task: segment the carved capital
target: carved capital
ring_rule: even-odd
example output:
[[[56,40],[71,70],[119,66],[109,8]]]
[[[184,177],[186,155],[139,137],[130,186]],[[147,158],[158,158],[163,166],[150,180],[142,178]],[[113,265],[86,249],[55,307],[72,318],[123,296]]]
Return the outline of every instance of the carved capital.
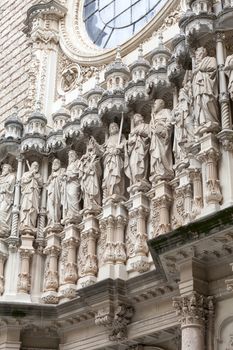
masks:
[[[193,325],[197,325],[202,326],[204,325],[206,309],[207,308],[206,299],[204,296],[197,293],[195,292],[190,293],[192,294],[182,297],[178,297],[173,299],[173,307],[175,308],[176,312],[176,313],[180,318],[179,320],[181,324],[181,326]]]
[[[233,130],[223,130],[218,134],[218,138],[220,142],[221,143],[224,150],[229,152],[233,152]]]

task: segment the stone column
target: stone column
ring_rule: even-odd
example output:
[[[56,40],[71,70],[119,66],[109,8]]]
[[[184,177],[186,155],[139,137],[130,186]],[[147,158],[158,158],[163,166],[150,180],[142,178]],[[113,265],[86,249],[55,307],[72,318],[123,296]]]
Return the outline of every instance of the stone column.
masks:
[[[59,300],[58,294],[57,291],[59,286],[58,277],[58,258],[61,250],[60,245],[60,238],[58,234],[52,231],[48,233],[47,238],[47,245],[45,249],[44,248],[44,252],[47,256],[47,266],[45,267],[44,284],[44,292],[42,295],[42,299],[44,303],[49,304],[57,304]]]
[[[224,45],[224,41],[225,37],[224,33],[220,32],[219,32],[217,33],[216,34],[216,57],[218,66],[218,70],[219,74],[218,73],[219,81],[219,100],[221,108],[221,119],[222,129],[231,129],[232,125],[231,120],[230,110],[229,97],[227,89],[226,74],[225,76],[224,69],[225,60],[224,53],[225,50]]]
[[[182,345],[181,350],[205,350],[205,297],[195,292],[193,292],[186,296],[174,298],[173,305],[179,318],[181,326],[181,331]]]
[[[30,235],[23,235],[21,238],[22,242],[20,247],[19,250],[21,263],[20,266],[20,273],[19,271],[17,290],[19,298],[25,301],[31,301],[30,294],[31,281],[30,270],[30,263],[31,257],[34,253],[33,243],[34,239],[34,237]]]
[[[111,215],[107,217],[106,222],[106,228],[107,232],[106,243],[104,251],[103,260],[105,264],[114,264],[115,258],[114,251],[115,253],[114,244],[114,240],[115,222],[115,218]]]
[[[207,134],[200,139],[201,145],[201,150],[198,155],[198,159],[202,162],[202,172],[204,188],[204,194],[205,200],[203,209],[205,213],[215,211],[219,209],[219,205],[222,201],[222,197],[219,178],[218,177],[218,160],[220,155],[219,148],[216,137],[212,134]]]
[[[18,293],[29,293],[30,289],[30,271],[29,273],[30,267],[30,258],[32,254],[32,252],[28,249],[21,249],[19,250],[20,252],[21,266],[20,271],[18,285]]]
[[[200,169],[196,168],[191,171],[190,175],[193,182],[193,199],[192,212],[192,216],[195,217],[200,214],[203,207],[203,200],[202,181]]]
[[[156,218],[156,220],[154,220],[154,236],[166,233],[170,231],[171,230],[170,217],[171,194],[171,190],[170,185],[168,185],[166,181],[161,181],[155,184],[155,195],[152,199],[152,206],[154,213],[152,213],[152,217]]]
[[[42,187],[41,197],[41,201],[40,210],[38,218],[38,224],[36,241],[37,243],[38,244],[43,246],[44,242],[44,232],[46,221],[46,212],[47,194],[46,185],[48,177],[48,158],[46,157],[47,158],[43,158],[42,165],[43,189]]]
[[[78,271],[79,277],[78,281],[77,288],[81,288],[92,284],[97,281],[97,277],[96,277],[98,269],[97,256],[97,251],[96,242],[99,235],[99,228],[98,221],[96,217],[93,213],[86,211],[83,216],[83,220],[81,224],[82,230],[81,229],[80,243],[78,255]]]
[[[117,264],[119,269],[121,264],[125,265],[126,259],[125,242],[125,238],[124,231],[126,223],[126,219],[121,215],[119,215],[116,219],[116,228],[115,247],[115,260],[116,266]]]
[[[117,278],[126,279],[126,268],[125,264],[126,260],[125,248],[124,235],[124,230],[127,216],[126,209],[123,203],[115,203],[114,201],[110,201],[103,206],[103,211],[99,217],[100,227],[100,238],[98,242],[99,260],[100,265],[99,270],[98,279],[112,278]]]
[[[134,272],[138,272],[140,273],[148,271],[150,268],[151,263],[148,257],[148,253],[147,238],[148,240],[147,231],[147,220],[149,213],[149,202],[147,196],[143,192],[139,192],[133,195],[132,194],[128,204],[130,208],[129,213],[129,219],[127,232],[126,236],[127,260],[127,270],[129,273]]]
[[[19,217],[20,197],[20,181],[22,176],[23,170],[23,163],[24,157],[20,154],[17,159],[18,161],[16,179],[14,195],[13,209],[12,212],[12,224],[10,237],[8,239],[9,244],[16,245],[18,244],[19,236],[18,227],[19,221]]]
[[[64,274],[62,284],[61,283],[61,277],[60,275],[59,298],[63,301],[68,300],[76,297],[76,292],[77,288],[76,283],[78,278],[77,267],[77,249],[79,242],[79,232],[78,227],[72,224],[67,226],[64,228],[65,236],[62,242],[62,250],[66,250],[67,259],[64,263]]]
[[[37,74],[37,78],[35,81],[31,80],[31,85],[29,93],[28,104],[29,109],[33,110],[36,102],[40,100],[41,107],[41,111],[48,117],[48,121],[51,125],[52,120],[51,115],[51,107],[54,100],[56,83],[56,75],[59,44],[59,20],[65,16],[67,9],[62,5],[57,2],[49,2],[45,4],[43,3],[31,6],[27,13],[27,18],[25,22],[25,26],[24,31],[30,39],[29,41],[32,48],[32,65],[33,63],[32,72],[36,66]]]

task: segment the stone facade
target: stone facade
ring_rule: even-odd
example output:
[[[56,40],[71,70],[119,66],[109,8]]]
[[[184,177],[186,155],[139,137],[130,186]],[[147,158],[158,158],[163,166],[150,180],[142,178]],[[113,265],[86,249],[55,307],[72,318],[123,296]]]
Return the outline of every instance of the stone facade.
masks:
[[[233,348],[232,278],[233,220],[233,133],[232,129],[233,63],[232,33],[233,5],[231,1],[168,1],[147,26],[120,48],[107,50],[97,48],[88,38],[82,23],[82,1],[70,0],[52,0],[46,1],[4,2],[1,15],[1,104],[2,132],[0,142],[1,165],[0,192],[0,349],[52,349],[97,349],[224,350]]]

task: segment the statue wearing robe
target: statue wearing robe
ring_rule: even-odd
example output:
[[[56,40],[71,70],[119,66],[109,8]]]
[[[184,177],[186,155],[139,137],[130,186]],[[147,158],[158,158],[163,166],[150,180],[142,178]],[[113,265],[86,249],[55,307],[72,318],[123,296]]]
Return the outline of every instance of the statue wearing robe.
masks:
[[[175,107],[172,112],[172,122],[175,126],[173,150],[176,160],[183,160],[186,156],[186,147],[190,146],[194,141],[194,125],[192,109],[193,99],[192,92],[192,88],[190,80],[190,71],[186,72],[185,80],[182,87],[179,92],[178,103]]]
[[[207,56],[207,52],[205,48],[201,47],[196,50],[195,55],[195,68],[193,74],[193,78],[192,85],[193,89],[194,105],[194,116],[196,120],[198,127],[199,132],[201,135],[206,132],[211,131],[218,130],[219,128],[218,110],[217,99],[218,92],[217,87],[217,79],[216,75],[217,71],[217,65],[215,57],[211,57]]]
[[[125,162],[125,173],[130,180],[132,186],[133,185],[142,181],[146,181],[147,173],[148,161],[149,139],[149,125],[145,123],[143,117],[139,114],[134,114],[134,127],[129,136],[127,144],[127,148],[128,162]]]
[[[62,206],[63,204],[63,221],[75,222],[79,221],[80,215],[80,202],[81,198],[80,193],[80,183],[78,178],[79,172],[79,168],[80,162],[75,151],[71,150],[68,155],[68,165],[63,177]]]
[[[0,237],[5,235],[9,233],[10,231],[11,220],[11,216],[13,201],[13,197],[15,181],[16,180],[15,175],[12,170],[12,169],[11,165],[7,164],[3,164],[2,168],[2,172],[0,176]]]
[[[87,150],[80,160],[80,165],[79,172],[81,188],[84,200],[84,210],[96,210],[100,209],[101,201],[100,183],[100,179],[102,172],[100,161],[100,150],[99,146],[93,137],[91,137],[88,145]]]
[[[112,196],[116,197],[117,196],[123,196],[125,188],[124,177],[124,153],[123,151],[125,143],[125,139],[123,135],[119,141],[119,128],[117,123],[111,123],[109,127],[109,137],[104,146],[104,155],[103,153],[104,161],[104,170],[103,183],[104,199],[108,198]]]
[[[52,226],[56,224],[60,224],[61,218],[61,193],[62,181],[62,177],[64,174],[65,169],[61,168],[61,163],[59,159],[54,159],[53,163],[52,164],[52,172],[48,179],[46,187],[47,189],[47,210],[48,226]]]
[[[171,111],[164,108],[164,100],[156,99],[154,105],[152,108],[151,120],[150,125],[150,135],[151,139],[150,150],[150,177],[151,183],[159,179],[171,179],[173,175],[172,164],[171,137],[172,130],[171,119]]]
[[[42,178],[39,172],[39,166],[38,162],[33,162],[31,166],[28,171],[23,174],[21,181],[21,190],[22,196],[21,201],[20,224],[21,228],[36,228],[37,217],[39,212],[40,194],[41,189],[42,185]]]
[[[224,70],[229,79],[228,88],[228,90],[231,100],[233,100],[233,55],[230,55],[226,58]]]

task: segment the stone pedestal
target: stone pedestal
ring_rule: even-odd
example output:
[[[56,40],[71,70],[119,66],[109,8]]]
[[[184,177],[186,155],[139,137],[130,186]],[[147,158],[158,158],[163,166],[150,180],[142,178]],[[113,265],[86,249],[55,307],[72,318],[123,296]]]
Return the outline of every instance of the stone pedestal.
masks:
[[[47,304],[57,304],[59,300],[57,291],[59,286],[58,277],[58,258],[61,250],[60,243],[60,236],[58,231],[54,232],[53,228],[49,228],[47,231],[47,239],[46,237],[47,243],[46,247],[43,252],[47,255],[47,263],[45,268],[44,285],[44,290],[42,296],[42,301]]]
[[[126,260],[125,245],[125,236],[124,232],[126,223],[127,214],[125,206],[121,203],[116,203],[112,201],[108,201],[108,203],[103,206],[103,211],[100,217],[100,237],[98,243],[98,256],[100,263],[98,278],[100,280],[108,278],[115,278],[126,279],[126,269],[125,264]]]
[[[34,240],[34,237],[30,235],[24,235],[22,236],[21,237],[22,243],[19,249],[20,258],[21,262],[20,267],[20,272],[18,276],[18,283],[17,288],[18,296],[17,296],[20,300],[27,301],[31,301],[30,294],[31,281],[30,270],[30,263],[31,257],[34,253],[34,249],[32,245]]]
[[[62,250],[66,251],[67,258],[64,264],[64,274],[62,283],[59,287],[59,297],[61,302],[63,302],[76,297],[76,292],[77,288],[76,284],[78,276],[77,269],[77,249],[79,242],[79,231],[76,225],[72,224],[64,228],[64,232],[65,236],[62,242]]]
[[[138,272],[140,273],[148,271],[150,268],[150,263],[148,260],[147,232],[146,227],[147,223],[147,219],[149,212],[149,202],[147,197],[144,193],[140,192],[132,196],[131,197],[128,203],[129,211],[129,221],[126,239],[127,255],[127,272]]]
[[[204,198],[204,207],[202,211],[203,215],[211,213],[211,212],[219,210],[222,199],[222,195],[220,185],[218,174],[218,162],[220,155],[218,143],[216,137],[210,133],[203,136],[200,140],[201,146],[201,150],[197,157],[201,161],[202,165],[202,178]]]
[[[156,184],[154,190],[154,197],[152,192],[150,195],[152,198],[152,220],[153,230],[154,228],[153,236],[155,236],[169,232],[171,230],[170,215],[171,195],[171,188],[169,184],[165,181],[161,181],[157,183]]]
[[[96,278],[98,268],[97,263],[97,253],[96,242],[99,235],[99,230],[98,221],[96,217],[93,212],[94,211],[90,212],[86,211],[83,216],[83,220],[81,224],[81,228],[80,243],[78,255],[78,273],[79,277],[78,281],[77,288],[81,288],[96,283],[97,277]]]

